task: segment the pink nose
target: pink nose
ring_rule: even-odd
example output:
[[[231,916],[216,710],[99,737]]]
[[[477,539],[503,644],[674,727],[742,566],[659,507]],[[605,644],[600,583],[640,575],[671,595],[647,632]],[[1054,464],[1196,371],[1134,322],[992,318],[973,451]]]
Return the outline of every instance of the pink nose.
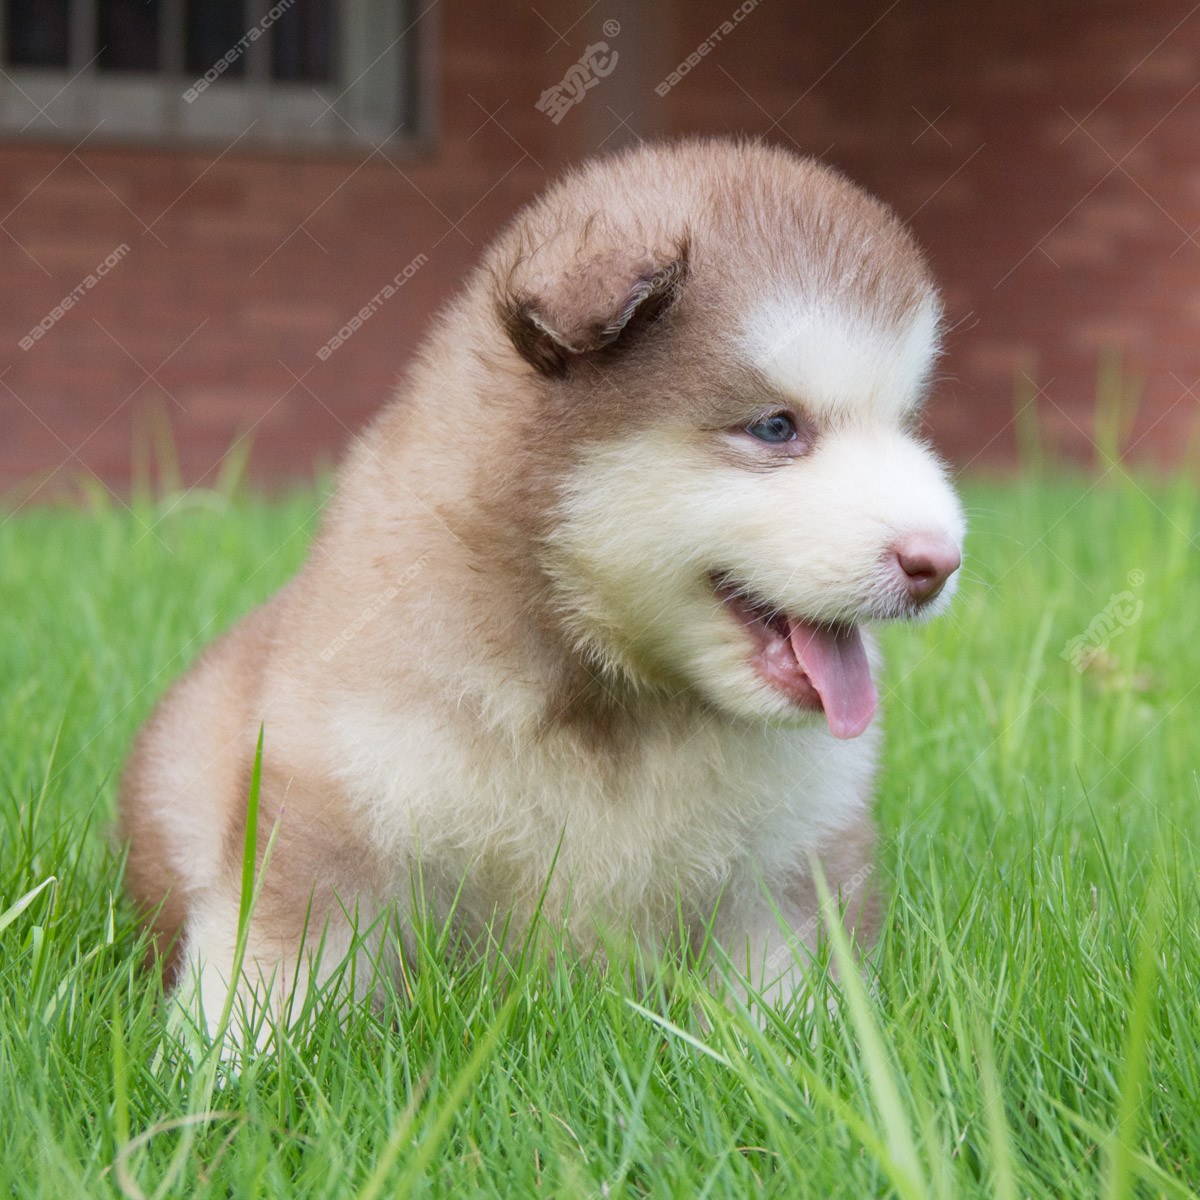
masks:
[[[924,602],[936,597],[949,578],[960,567],[961,555],[956,544],[943,534],[911,534],[898,541],[892,549],[901,580],[913,601]]]

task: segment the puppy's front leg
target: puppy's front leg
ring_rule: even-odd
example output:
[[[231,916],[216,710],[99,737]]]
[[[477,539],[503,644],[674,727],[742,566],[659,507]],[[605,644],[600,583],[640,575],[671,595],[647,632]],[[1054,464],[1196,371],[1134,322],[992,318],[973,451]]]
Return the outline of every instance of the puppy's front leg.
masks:
[[[374,984],[366,955],[356,958],[360,946],[379,952],[386,933],[372,886],[371,856],[355,845],[343,822],[337,837],[328,818],[329,789],[304,784],[269,769],[263,772],[257,848],[257,884],[243,945],[239,950],[242,877],[240,862],[245,840],[245,828],[228,830],[224,867],[217,878],[190,899],[183,941],[184,970],[175,998],[181,1016],[212,1039],[222,1038],[225,1050],[266,1046],[276,1026],[291,1026],[302,1014],[311,989],[323,986],[344,967],[338,986],[343,997],[364,998]]]
[[[734,966],[743,977],[743,995],[753,994],[769,1007],[777,1009],[808,993],[811,987],[811,963],[820,939],[823,921],[818,890],[807,860],[771,892],[761,878],[744,882],[741,895],[731,895],[723,918],[719,921],[718,938]],[[878,933],[878,902],[873,886],[873,830],[866,820],[859,825],[840,834],[835,844],[815,856],[829,891],[840,908],[845,930],[861,951],[871,948]]]
[[[239,963],[238,944],[239,897],[234,889],[216,891],[194,908],[186,927],[183,954],[184,969],[174,996],[178,1018],[212,1041],[223,1040],[222,1055],[253,1048],[264,1050],[276,1029],[291,1026],[301,1017],[312,988],[323,987],[344,966],[347,972],[339,991],[357,997],[368,989],[361,984],[370,971],[357,972],[348,960],[359,942],[356,926],[361,916],[348,913],[339,905],[319,908],[304,901],[284,913],[265,888],[247,931]],[[333,1008],[327,996],[322,1003]]]
[[[186,923],[182,956],[183,970],[173,998],[176,1009],[174,1016],[186,1033],[190,1028],[212,1041],[223,1040],[222,1056],[230,1056],[241,1050],[264,1049],[276,1024],[290,1019],[289,997],[297,993],[296,965],[300,960],[298,934],[289,954],[282,938],[267,938],[252,921],[240,964],[237,951],[239,903],[233,888],[216,891],[195,905]]]

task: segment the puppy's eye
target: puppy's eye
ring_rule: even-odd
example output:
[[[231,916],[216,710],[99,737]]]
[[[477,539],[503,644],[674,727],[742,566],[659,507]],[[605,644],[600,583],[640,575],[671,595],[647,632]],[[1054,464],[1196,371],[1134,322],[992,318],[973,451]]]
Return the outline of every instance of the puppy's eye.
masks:
[[[792,416],[785,412],[778,412],[765,417],[745,427],[746,432],[760,441],[771,444],[780,444],[794,441],[798,435],[796,423]]]

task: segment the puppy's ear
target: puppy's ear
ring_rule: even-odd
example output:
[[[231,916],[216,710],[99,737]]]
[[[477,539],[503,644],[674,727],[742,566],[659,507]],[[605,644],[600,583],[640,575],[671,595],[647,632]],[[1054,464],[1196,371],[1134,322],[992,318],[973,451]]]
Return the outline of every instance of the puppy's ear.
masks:
[[[688,244],[685,239],[665,253],[636,255],[625,249],[608,251],[566,261],[554,277],[533,269],[529,259],[517,265],[501,294],[501,318],[516,351],[539,372],[549,377],[564,376],[572,362],[606,348],[630,343],[640,331],[658,319],[674,300],[688,270]]]

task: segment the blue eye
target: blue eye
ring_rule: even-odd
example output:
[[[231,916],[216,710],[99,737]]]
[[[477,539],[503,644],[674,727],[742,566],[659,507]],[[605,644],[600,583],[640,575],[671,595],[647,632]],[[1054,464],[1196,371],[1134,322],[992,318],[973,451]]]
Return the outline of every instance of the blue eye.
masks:
[[[746,432],[765,443],[778,444],[793,441],[797,436],[797,428],[794,420],[787,412],[779,412],[766,417],[746,427]]]

